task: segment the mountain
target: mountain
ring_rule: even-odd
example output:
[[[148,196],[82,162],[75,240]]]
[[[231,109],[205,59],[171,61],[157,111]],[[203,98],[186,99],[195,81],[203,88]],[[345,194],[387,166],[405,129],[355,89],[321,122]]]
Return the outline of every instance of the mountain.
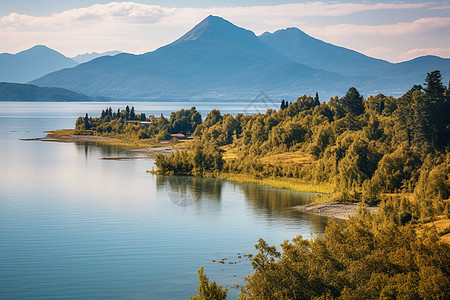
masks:
[[[79,65],[73,68],[60,70],[46,75],[31,82],[39,86],[57,86],[95,96],[103,95],[112,98],[142,100],[162,99],[175,100],[185,99],[194,100],[210,100],[225,99],[250,101],[262,92],[277,99],[295,99],[298,95],[319,93],[322,100],[331,96],[342,95],[353,85],[364,95],[383,93],[397,95],[405,92],[415,84],[423,82],[427,72],[441,68],[444,76],[450,75],[446,68],[448,60],[429,57],[400,64],[395,64],[382,60],[369,57],[358,52],[329,44],[309,36],[298,29],[291,28],[273,33],[266,33],[259,37],[249,30],[236,26],[220,17],[209,16],[184,35],[175,41],[152,52],[136,55],[122,53],[114,56],[104,56]]]
[[[24,83],[40,77],[51,72],[66,68],[70,68],[75,66],[79,63],[71,59],[66,57],[60,53],[45,46],[41,45],[37,45],[27,50],[14,54],[4,53],[0,54],[0,81]]]
[[[79,63],[84,63],[99,57],[106,56],[114,56],[123,52],[115,50],[113,51],[109,51],[101,53],[94,52],[90,53],[86,53],[78,55],[74,57],[72,57],[72,59]]]
[[[341,76],[295,62],[263,43],[253,32],[236,26],[220,17],[209,16],[179,39],[168,45],[142,55],[122,54],[111,57],[101,57],[73,68],[57,71],[32,82],[34,84],[44,86],[56,86],[79,91],[91,95],[101,95],[118,98],[145,99],[215,99],[221,98],[236,99],[250,99],[261,92],[275,90],[293,96],[304,90],[315,92],[317,83],[323,83],[324,79],[329,79],[338,84]]]
[[[362,75],[367,73],[367,68],[374,68],[387,67],[391,64],[386,61],[369,57],[356,51],[333,45],[312,37],[297,28],[287,28],[272,33],[266,32],[259,36],[260,40],[292,60],[301,63],[309,65],[313,67],[340,73],[351,75]]]
[[[39,87],[34,85],[2,82],[0,82],[0,101],[69,101],[91,101],[98,100],[80,93],[75,92],[60,88]]]
[[[373,58],[352,50],[330,44],[310,36],[297,28],[287,28],[270,33],[266,32],[259,36],[260,40],[277,51],[283,54],[294,61],[325,70],[338,73],[347,76],[363,76],[367,79],[360,83],[362,89],[367,92],[372,94],[378,92],[398,94],[405,92],[414,84],[422,83],[427,73],[439,69],[446,79],[450,79],[450,60],[441,58],[434,56],[425,56],[401,63],[391,63],[387,61]]]

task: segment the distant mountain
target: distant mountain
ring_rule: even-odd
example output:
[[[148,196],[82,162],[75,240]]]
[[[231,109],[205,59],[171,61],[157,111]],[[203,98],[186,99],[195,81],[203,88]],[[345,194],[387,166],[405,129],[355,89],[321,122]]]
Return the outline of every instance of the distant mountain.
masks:
[[[260,40],[292,60],[301,63],[309,65],[313,67],[340,73],[351,75],[362,75],[367,74],[367,68],[373,68],[386,67],[391,64],[386,61],[369,57],[356,51],[333,45],[312,37],[297,28],[287,28],[272,33],[266,32],[259,36]]]
[[[450,79],[450,60],[441,58],[434,56],[425,56],[414,59],[410,61],[399,63],[391,63],[387,61],[370,57],[355,51],[327,43],[312,37],[297,28],[288,28],[269,33],[267,32],[259,36],[260,40],[292,60],[301,63],[314,67],[348,76],[364,76],[365,80],[360,83],[360,87],[365,91],[372,94],[379,92],[396,94],[403,93],[414,84],[422,83],[427,73],[439,69],[446,79]]]
[[[41,45],[37,45],[27,50],[14,54],[4,53],[0,55],[0,81],[25,83],[49,73],[65,68],[70,68],[75,66],[79,63],[71,59],[66,57],[60,53],[45,46]]]
[[[273,33],[266,33],[259,37],[250,31],[236,26],[220,17],[209,16],[180,38],[168,45],[142,55],[122,54],[100,57],[72,68],[56,71],[31,82],[40,86],[55,86],[77,91],[93,96],[100,95],[116,98],[149,100],[156,99],[188,99],[192,100],[239,99],[251,100],[263,92],[274,98],[295,99],[298,95],[319,93],[321,99],[344,94],[350,86],[355,86],[364,96],[381,93],[398,95],[408,90],[413,84],[422,83],[426,73],[440,68],[445,77],[450,75],[448,60],[429,57],[399,64],[393,64],[386,61],[369,57],[355,51],[332,45],[311,37],[299,30],[291,28]]]
[[[0,101],[92,101],[96,99],[86,96],[86,95],[79,93],[60,88],[39,87],[34,85],[13,83],[0,82]]]
[[[86,53],[78,55],[74,57],[72,57],[72,59],[79,63],[84,63],[99,57],[106,56],[114,56],[123,52],[115,50],[113,51],[109,51],[101,53],[94,52],[90,53]]]
[[[284,94],[296,95],[301,91],[316,92],[314,85],[323,84],[324,79],[334,80],[328,85],[339,84],[339,75],[294,62],[265,44],[251,31],[238,27],[219,17],[209,16],[182,37],[170,44],[148,53],[140,55],[120,54],[113,57],[101,57],[73,68],[54,72],[32,82],[33,84],[45,86],[57,86],[79,91],[91,95],[104,95],[110,97],[140,99],[216,99],[222,98],[235,99],[251,99],[262,91],[278,90]]]

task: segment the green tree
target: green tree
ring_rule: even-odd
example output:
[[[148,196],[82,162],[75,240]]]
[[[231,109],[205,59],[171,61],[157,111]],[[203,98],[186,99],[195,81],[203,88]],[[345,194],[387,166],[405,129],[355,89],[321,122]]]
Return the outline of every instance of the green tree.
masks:
[[[218,286],[214,281],[209,282],[209,278],[204,273],[204,267],[202,266],[198,271],[199,286],[196,289],[199,294],[189,298],[192,300],[221,300],[226,299],[227,295],[228,289],[223,289],[222,286]]]
[[[320,105],[319,96],[318,92],[316,92],[314,99],[314,106],[316,106]]]
[[[341,118],[347,114],[352,114],[350,115],[357,116],[363,114],[364,112],[363,98],[357,90],[356,88],[352,87],[347,91],[346,95],[341,98],[337,101],[337,108],[338,114]]]

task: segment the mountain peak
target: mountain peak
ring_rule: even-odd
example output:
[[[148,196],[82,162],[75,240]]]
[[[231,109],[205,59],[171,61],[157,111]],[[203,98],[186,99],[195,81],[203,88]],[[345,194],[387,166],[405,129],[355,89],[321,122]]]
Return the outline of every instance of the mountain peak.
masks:
[[[34,55],[51,54],[49,53],[60,55],[62,56],[62,54],[44,45],[36,45],[26,50],[20,51],[22,52],[17,53],[17,55]]]
[[[209,15],[188,32],[172,44],[177,44],[188,41],[198,40],[198,41],[218,39],[238,42],[249,38],[253,39],[257,39],[256,35],[251,31],[237,26],[226,20],[221,17]]]

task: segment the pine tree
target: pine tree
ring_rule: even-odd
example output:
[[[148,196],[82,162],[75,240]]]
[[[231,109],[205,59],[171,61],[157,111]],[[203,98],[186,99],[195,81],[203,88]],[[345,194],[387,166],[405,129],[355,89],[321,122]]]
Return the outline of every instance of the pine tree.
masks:
[[[428,96],[432,99],[442,99],[444,95],[446,89],[442,82],[442,76],[439,70],[436,70],[429,73],[428,72],[425,81],[425,86],[424,90],[427,96]]]
[[[319,96],[317,91],[316,93],[313,104],[314,107],[320,105]]]
[[[129,116],[130,120],[135,120],[136,116],[135,114],[135,110],[134,106],[132,106],[130,111],[130,115]]]
[[[450,123],[450,115],[449,100],[446,96],[446,88],[442,82],[442,77],[440,71],[437,70],[427,74],[425,81],[425,86],[424,91],[427,97],[430,121],[431,141],[433,146],[440,149],[444,147],[448,144],[449,134],[449,128],[447,128]]]
[[[352,87],[347,91],[347,92],[345,96],[339,99],[338,100],[336,104],[337,106],[337,112],[340,117],[342,117],[349,113],[350,114],[354,116],[357,116],[363,114],[364,112],[363,98],[357,90],[356,88]]]

